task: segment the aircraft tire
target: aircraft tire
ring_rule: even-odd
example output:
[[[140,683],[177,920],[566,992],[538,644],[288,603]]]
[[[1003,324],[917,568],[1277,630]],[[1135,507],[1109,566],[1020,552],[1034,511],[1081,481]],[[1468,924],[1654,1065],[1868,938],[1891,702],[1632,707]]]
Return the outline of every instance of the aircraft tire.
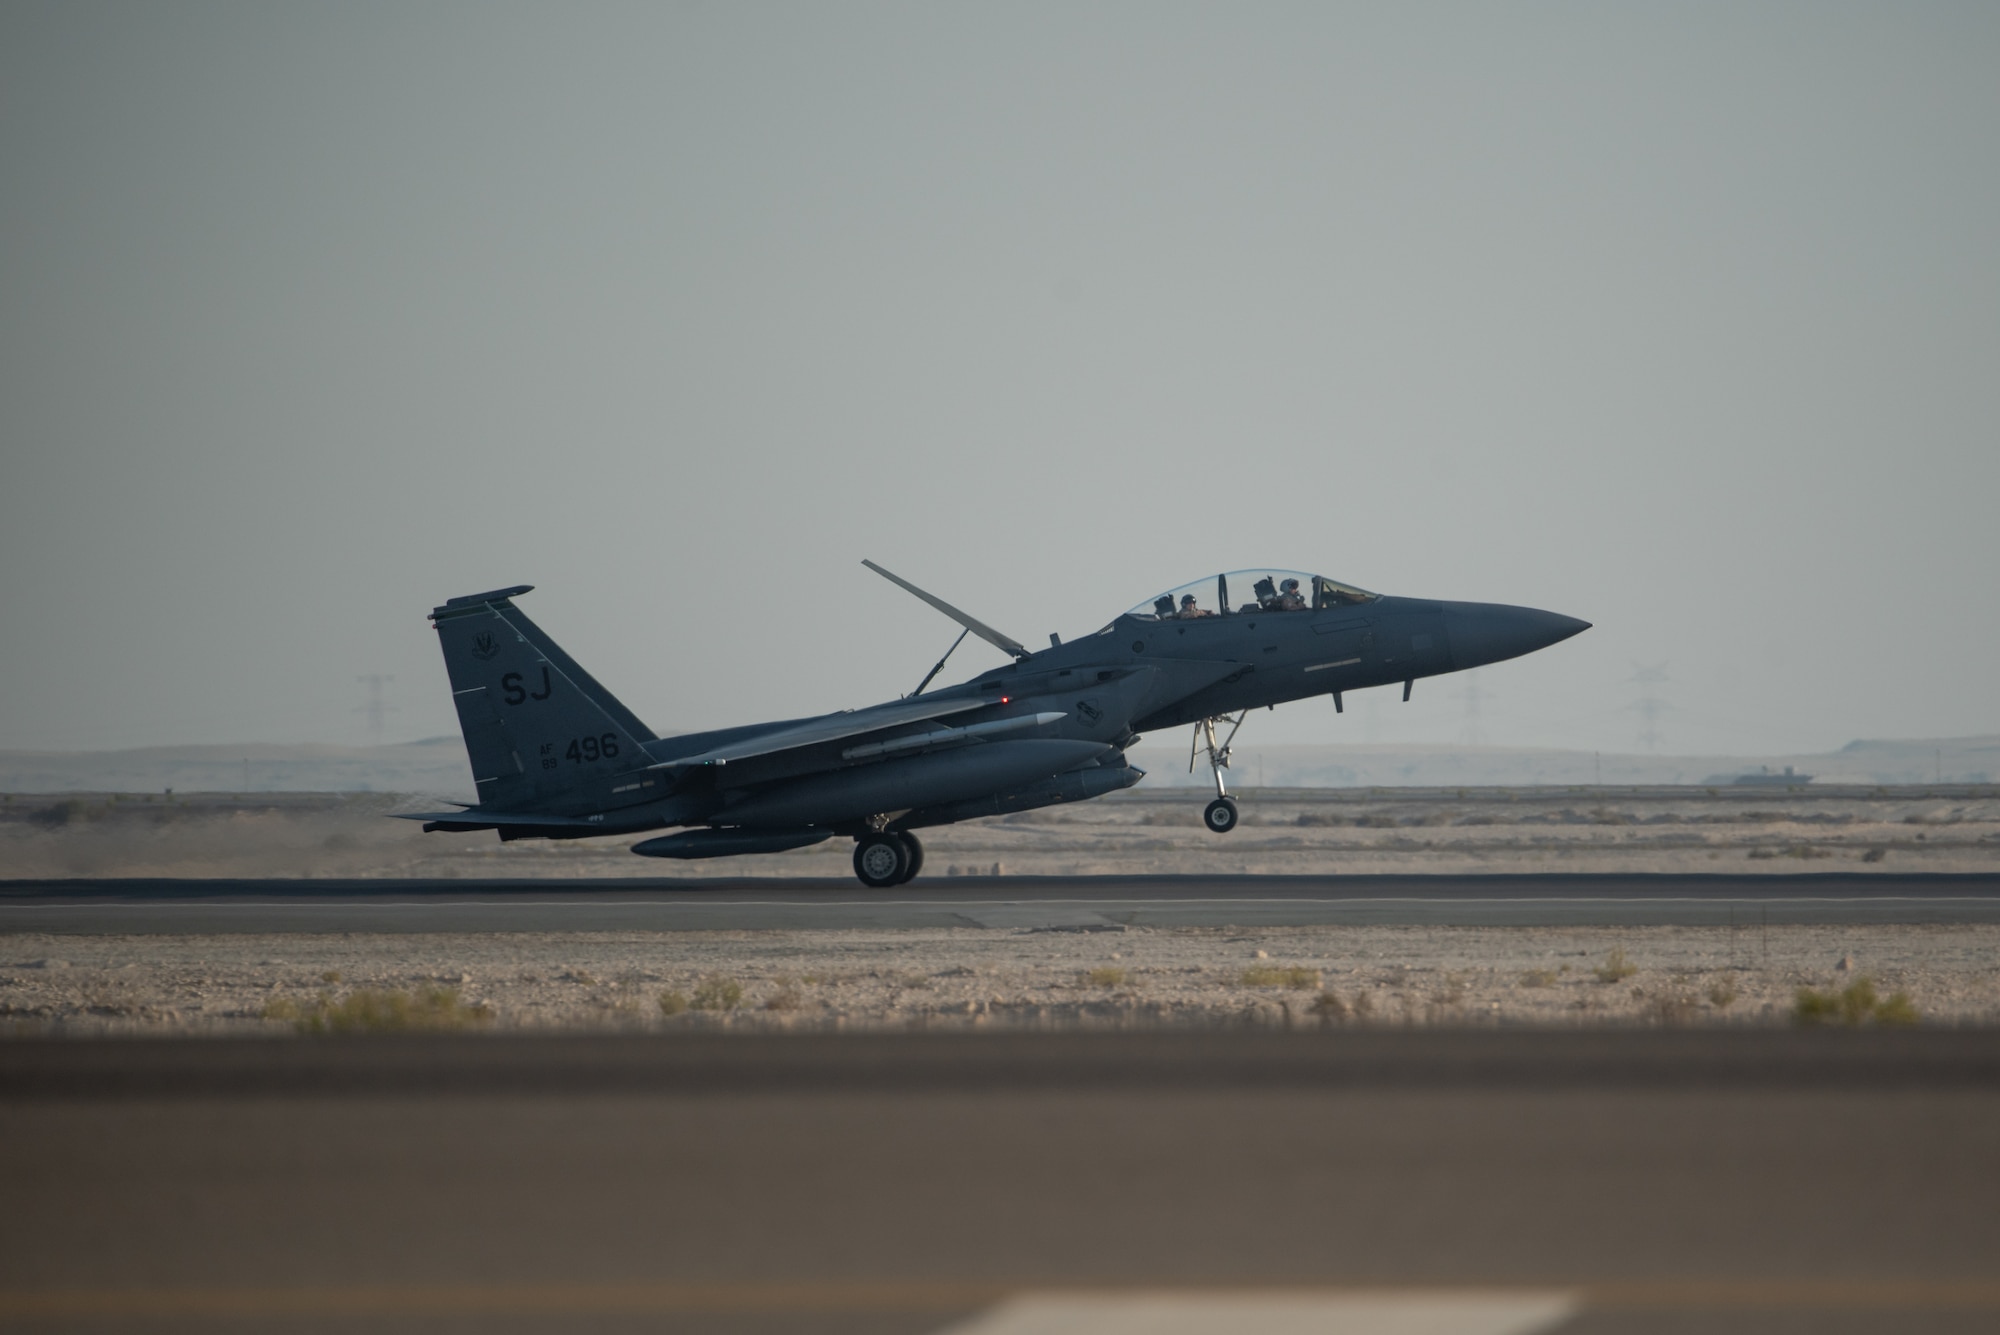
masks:
[[[1209,803],[1204,810],[1204,824],[1209,831],[1220,834],[1229,832],[1235,828],[1238,822],[1238,809],[1234,801],[1226,797],[1219,797]]]
[[[924,860],[924,848],[913,832],[906,831],[897,832],[901,841],[906,847],[908,854],[908,867],[897,884],[908,883],[918,875],[922,868]]]
[[[872,888],[889,888],[906,880],[912,856],[909,848],[900,835],[878,832],[866,835],[857,840],[853,861],[856,874],[863,884]]]

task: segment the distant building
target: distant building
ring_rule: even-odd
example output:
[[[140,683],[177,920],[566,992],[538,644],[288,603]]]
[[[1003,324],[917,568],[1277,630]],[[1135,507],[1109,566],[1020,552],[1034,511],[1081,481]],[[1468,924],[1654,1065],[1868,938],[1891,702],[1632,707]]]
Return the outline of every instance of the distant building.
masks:
[[[1715,776],[1708,781],[1712,784],[1726,782],[1734,786],[1793,787],[1809,784],[1815,776],[1796,773],[1792,766],[1786,765],[1781,773],[1774,772],[1767,766],[1762,767],[1756,772],[1747,772],[1731,776]]]

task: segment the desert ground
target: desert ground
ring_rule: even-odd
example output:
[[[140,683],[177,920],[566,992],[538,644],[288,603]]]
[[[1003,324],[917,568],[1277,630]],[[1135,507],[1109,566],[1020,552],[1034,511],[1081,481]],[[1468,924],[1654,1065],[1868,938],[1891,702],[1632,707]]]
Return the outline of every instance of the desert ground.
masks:
[[[1823,1001],[1827,1022],[1978,1024],[2000,1022],[2000,926],[1752,926],[1737,927],[1447,927],[1133,928],[1108,933],[985,929],[628,933],[81,937],[21,934],[0,937],[0,1024],[13,1033],[281,1033],[353,1028],[605,1029],[695,1027],[1554,1025],[1792,1024]],[[1741,793],[1727,789],[1362,789],[1246,791],[1242,826],[1226,837],[1202,830],[1199,793],[1139,793],[926,832],[928,878],[1125,873],[1307,873],[1978,871],[2000,870],[2000,789],[1958,787]],[[117,795],[15,796],[0,802],[0,878],[150,877],[845,877],[848,841],[762,858],[700,863],[636,859],[620,839],[500,844],[493,835],[424,835],[415,824],[384,818],[413,800],[379,795]]]
[[[1943,786],[1746,791],[1728,788],[1249,789],[1241,793],[1242,823],[1226,837],[1201,828],[1202,791],[1142,788],[1102,799],[921,831],[927,854],[924,876],[1002,875],[1578,872],[1825,871],[1962,872],[2000,870],[2000,786]],[[581,877],[848,876],[852,844],[843,838],[783,854],[711,861],[640,859],[627,850],[636,837],[501,843],[493,833],[427,834],[392,813],[436,808],[435,801],[381,794],[0,794],[0,879],[86,877]]]

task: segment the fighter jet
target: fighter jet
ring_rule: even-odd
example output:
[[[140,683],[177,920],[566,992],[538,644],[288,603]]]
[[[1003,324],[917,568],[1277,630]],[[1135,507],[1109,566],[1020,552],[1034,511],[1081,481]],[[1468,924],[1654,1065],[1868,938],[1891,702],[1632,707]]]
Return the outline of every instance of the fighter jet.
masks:
[[[924,863],[918,829],[1102,796],[1143,778],[1124,753],[1145,733],[1193,725],[1190,766],[1206,762],[1216,787],[1203,821],[1217,835],[1236,828],[1239,807],[1224,783],[1234,737],[1253,710],[1326,695],[1340,711],[1348,692],[1400,683],[1406,701],[1416,680],[1518,657],[1579,634],[1590,623],[1527,607],[1389,597],[1316,575],[1273,569],[1234,571],[1185,584],[1140,603],[1091,634],[1034,651],[872,562],[863,563],[963,626],[958,638],[909,696],[867,708],[707,732],[659,737],[515,606],[528,584],[450,599],[429,614],[440,640],[479,801],[459,811],[409,814],[429,831],[497,831],[501,840],[577,838],[687,827],[632,846],[643,857],[694,859],[778,852],[842,837],[854,839],[854,872],[869,887],[888,887],[912,880]],[[1003,650],[1013,661],[953,686],[927,690],[969,633]]]

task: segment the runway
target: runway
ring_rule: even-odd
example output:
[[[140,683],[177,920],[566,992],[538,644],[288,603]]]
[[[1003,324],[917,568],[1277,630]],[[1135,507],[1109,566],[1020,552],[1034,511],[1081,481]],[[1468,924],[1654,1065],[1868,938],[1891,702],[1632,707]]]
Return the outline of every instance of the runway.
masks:
[[[1082,931],[1122,927],[1370,925],[1512,926],[1828,924],[1832,925],[2000,923],[2000,874],[1926,875],[1832,873],[1743,875],[1104,876],[925,879],[893,890],[870,891],[849,880],[722,878],[711,880],[0,880],[0,931],[85,934],[549,932],[969,928]]]
[[[753,1036],[0,1044],[0,1138],[35,1151],[0,1158],[0,1326],[73,1330],[868,1332],[1280,1329],[1662,1335],[1668,1332],[1972,1332],[2000,1321],[2000,1235],[1988,1197],[2000,1170],[2000,1036],[1990,1032],[1338,1032],[1285,1034]],[[1036,1325],[1025,1318],[1066,1304],[1135,1304],[1157,1293],[1240,1314],[1211,1324]],[[1285,1324],[1248,1317],[1280,1300],[1332,1312],[1387,1303],[1457,1305],[1457,1324]]]

